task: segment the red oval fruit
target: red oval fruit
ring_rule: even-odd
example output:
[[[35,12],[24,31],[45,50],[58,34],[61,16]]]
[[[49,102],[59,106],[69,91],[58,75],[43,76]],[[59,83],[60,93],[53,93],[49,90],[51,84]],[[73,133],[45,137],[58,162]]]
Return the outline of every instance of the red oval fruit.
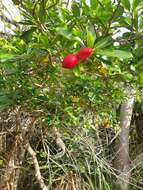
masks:
[[[91,48],[81,48],[77,53],[77,57],[80,59],[84,60],[88,58],[92,55],[93,51],[93,49]]]
[[[75,67],[77,65],[78,61],[78,60],[77,56],[73,54],[71,54],[67,55],[63,60],[62,65],[63,68],[67,68],[71,69]]]

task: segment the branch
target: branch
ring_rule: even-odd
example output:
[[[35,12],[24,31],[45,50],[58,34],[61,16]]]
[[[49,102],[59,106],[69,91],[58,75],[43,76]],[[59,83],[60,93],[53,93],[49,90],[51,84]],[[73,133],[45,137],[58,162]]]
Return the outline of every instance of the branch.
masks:
[[[35,151],[33,150],[29,143],[27,145],[27,150],[31,156],[32,158],[35,170],[35,176],[37,180],[37,182],[38,182],[41,189],[42,190],[48,190],[48,189],[45,184],[43,178],[41,174],[39,165],[36,155]]]

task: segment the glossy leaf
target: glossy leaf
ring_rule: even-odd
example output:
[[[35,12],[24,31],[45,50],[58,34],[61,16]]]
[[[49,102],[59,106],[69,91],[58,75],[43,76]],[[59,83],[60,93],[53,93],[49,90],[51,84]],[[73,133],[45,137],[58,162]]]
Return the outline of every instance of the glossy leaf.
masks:
[[[96,42],[95,43],[94,48],[96,49],[100,49],[104,48],[109,45],[111,44],[112,40],[112,38],[110,37],[105,37],[107,38],[102,38],[100,39]]]
[[[119,17],[121,17],[123,15],[124,11],[124,7],[123,6],[119,6],[114,17],[114,20],[119,19]]]
[[[15,57],[15,55],[13,54],[6,53],[0,52],[0,63],[5,62]]]
[[[123,0],[121,1],[124,7],[128,10],[130,10],[131,5],[130,4],[130,0]]]
[[[133,57],[133,56],[130,52],[119,50],[101,50],[96,52],[97,54],[106,56],[119,58],[122,59],[129,59]]]
[[[132,6],[134,11],[135,11],[135,10],[139,5],[140,7],[141,0],[133,0]]]
[[[72,11],[75,17],[79,17],[80,15],[80,10],[79,3],[74,2],[72,5]]]
[[[140,85],[142,85],[143,87],[143,73],[139,73],[139,81]]]
[[[33,32],[37,29],[34,28],[32,28],[28,30],[23,32],[21,36],[22,39],[27,42],[30,42],[31,38],[32,40]]]
[[[39,12],[39,17],[41,22],[44,22],[46,15],[46,0],[41,0],[40,4],[38,5],[40,5]]]
[[[73,37],[73,40],[77,41],[77,43],[78,41],[80,45],[84,47],[85,45],[81,38],[77,37]]]
[[[87,47],[91,47],[91,49],[94,45],[95,40],[95,36],[91,31],[87,31]]]
[[[60,35],[69,40],[72,40],[73,36],[72,35],[67,29],[59,27],[60,28],[56,28],[57,34],[58,35]]]

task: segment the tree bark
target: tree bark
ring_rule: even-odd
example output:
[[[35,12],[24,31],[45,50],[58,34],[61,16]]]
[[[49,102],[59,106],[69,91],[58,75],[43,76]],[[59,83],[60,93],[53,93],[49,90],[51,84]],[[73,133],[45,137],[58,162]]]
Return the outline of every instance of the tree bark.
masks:
[[[127,97],[123,102],[121,106],[120,115],[120,125],[121,129],[118,140],[117,145],[117,152],[115,162],[115,168],[118,172],[117,185],[123,190],[128,190],[129,185],[130,173],[130,166],[129,147],[129,132],[132,115],[134,103],[134,90],[132,90],[128,89],[127,93]]]

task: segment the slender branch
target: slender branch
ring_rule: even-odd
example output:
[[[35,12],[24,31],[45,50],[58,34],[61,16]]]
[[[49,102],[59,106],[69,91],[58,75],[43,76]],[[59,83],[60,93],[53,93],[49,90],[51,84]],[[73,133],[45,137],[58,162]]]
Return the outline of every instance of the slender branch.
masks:
[[[48,190],[48,189],[44,182],[43,178],[41,174],[39,165],[36,155],[35,151],[34,151],[29,143],[27,145],[27,150],[30,155],[31,155],[33,162],[35,170],[35,176],[37,180],[37,182],[38,182],[41,189],[42,190]]]

